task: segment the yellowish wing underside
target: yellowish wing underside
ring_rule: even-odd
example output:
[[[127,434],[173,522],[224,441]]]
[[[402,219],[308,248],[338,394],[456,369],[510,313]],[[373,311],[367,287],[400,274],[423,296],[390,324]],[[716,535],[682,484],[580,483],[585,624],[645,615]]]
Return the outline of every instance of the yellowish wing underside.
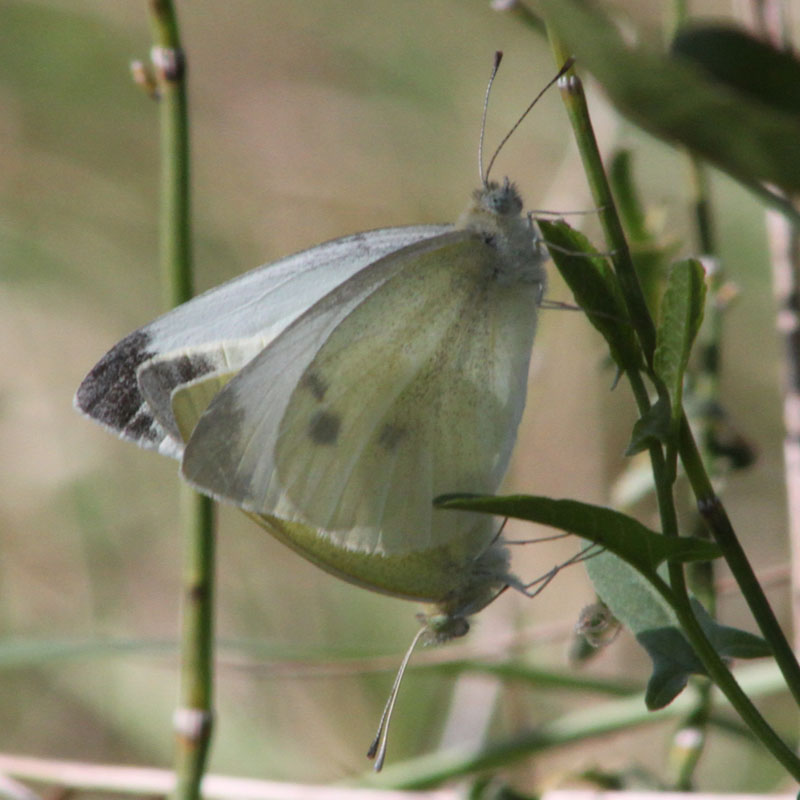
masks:
[[[457,563],[483,550],[493,534],[491,521],[484,516],[433,509],[433,498],[451,492],[495,492],[506,467],[522,409],[539,292],[538,284],[503,285],[496,278],[496,251],[477,236],[461,231],[406,249],[369,268],[383,279],[356,276],[276,339],[219,394],[201,420],[184,457],[184,473],[201,489],[250,511],[308,525],[329,543],[347,550],[387,555],[445,547]],[[175,394],[176,416],[190,418],[194,412],[176,409],[183,392]]]
[[[341,323],[310,364],[293,393],[279,429],[275,454],[276,477],[287,499],[311,525],[330,532],[352,549],[388,553],[433,548],[458,538],[470,549],[469,529],[480,526],[482,543],[491,533],[485,517],[434,510],[433,498],[450,492],[493,493],[506,467],[508,439],[515,433],[518,401],[508,396],[514,378],[508,374],[510,350],[529,349],[535,303],[520,303],[511,289],[499,287],[492,278],[491,249],[468,240],[426,255],[362,304]]]

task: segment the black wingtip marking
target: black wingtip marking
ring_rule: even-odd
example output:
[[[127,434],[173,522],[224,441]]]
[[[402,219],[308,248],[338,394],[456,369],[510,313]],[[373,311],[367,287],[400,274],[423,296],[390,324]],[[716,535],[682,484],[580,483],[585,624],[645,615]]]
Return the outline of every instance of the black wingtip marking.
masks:
[[[214,371],[215,367],[214,363],[209,359],[204,356],[192,356],[184,355],[172,361],[174,372],[179,381],[176,385],[187,383]]]
[[[100,360],[84,379],[77,391],[75,399],[76,406],[90,417],[111,428],[123,432],[132,424],[136,425],[135,420],[143,402],[137,383],[136,373],[139,366],[156,354],[150,350],[151,336],[143,331],[138,331],[131,334],[120,342]]]
[[[144,410],[141,410],[133,416],[121,430],[126,436],[146,446],[145,443],[156,445],[160,442],[163,437],[162,432],[158,429],[152,416]]]
[[[166,401],[173,390],[180,386],[187,384],[209,373],[214,372],[216,368],[212,360],[202,355],[192,355],[183,354],[169,359],[154,361],[137,374],[137,381],[146,398],[158,397],[163,395]]]

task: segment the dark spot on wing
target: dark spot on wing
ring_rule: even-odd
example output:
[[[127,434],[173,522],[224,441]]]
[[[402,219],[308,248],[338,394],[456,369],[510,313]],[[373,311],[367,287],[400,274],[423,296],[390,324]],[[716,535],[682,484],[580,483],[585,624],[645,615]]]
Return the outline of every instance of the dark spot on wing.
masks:
[[[380,432],[378,440],[379,444],[387,450],[394,450],[406,434],[406,430],[402,427],[391,423],[387,423],[383,427]]]
[[[309,372],[303,376],[300,385],[309,390],[314,398],[318,401],[323,401],[328,388],[328,385],[318,373]]]
[[[139,376],[138,380],[148,397],[163,395],[169,396],[173,390],[215,370],[215,365],[211,360],[201,355],[189,356],[184,354],[172,359],[151,364],[144,368]]]
[[[135,420],[143,402],[136,380],[136,371],[141,364],[156,355],[148,348],[151,342],[150,334],[138,330],[122,340],[97,363],[81,384],[76,394],[76,404],[82,411],[102,424],[122,432]]]
[[[310,437],[316,444],[325,445],[334,444],[338,437],[341,421],[337,415],[327,411],[319,411],[311,419],[308,432]]]
[[[202,356],[197,356],[191,357],[187,355],[183,355],[169,362],[172,372],[176,379],[175,386],[191,381],[214,370],[214,364],[208,359]]]
[[[212,360],[202,355],[189,355],[183,354],[167,360],[157,360],[143,366],[137,375],[138,383],[146,405],[143,410],[151,420],[154,415],[168,431],[172,438],[180,440],[180,431],[171,413],[164,411],[171,408],[171,394],[176,388],[187,384],[204,375],[215,371],[216,367]],[[132,432],[129,425],[125,432]],[[144,432],[138,432],[138,436],[143,436]]]

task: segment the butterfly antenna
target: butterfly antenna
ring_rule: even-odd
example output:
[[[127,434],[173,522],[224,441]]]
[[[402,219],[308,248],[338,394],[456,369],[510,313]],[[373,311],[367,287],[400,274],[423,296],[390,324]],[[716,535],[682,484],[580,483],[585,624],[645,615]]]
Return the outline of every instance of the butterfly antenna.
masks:
[[[400,665],[380,720],[376,735],[367,753],[368,758],[375,759],[374,769],[377,773],[382,769],[385,759],[387,746],[389,726],[397,697],[400,685],[411,656],[423,634],[429,629],[425,626],[420,629],[414,637]]]
[[[556,75],[552,78],[538,94],[507,133],[496,148],[487,168],[485,176],[481,177],[485,186],[494,163],[500,152],[506,143],[547,90],[561,78],[574,64],[574,58],[570,57],[563,65]]]
[[[480,131],[478,156],[479,164],[479,175],[482,186],[486,186],[486,179],[483,168],[483,156],[485,133],[488,107],[491,89],[503,57],[502,51],[495,51],[493,66],[487,86],[484,100]]]

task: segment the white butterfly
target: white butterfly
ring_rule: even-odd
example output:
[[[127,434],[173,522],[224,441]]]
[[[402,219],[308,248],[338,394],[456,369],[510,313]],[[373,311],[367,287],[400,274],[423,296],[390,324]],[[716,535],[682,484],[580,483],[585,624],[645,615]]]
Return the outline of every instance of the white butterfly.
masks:
[[[492,493],[506,470],[525,400],[528,365],[544,283],[544,252],[513,184],[485,184],[456,226],[419,226],[379,230],[336,240],[247,273],[184,304],[123,339],[90,372],[75,395],[77,408],[124,438],[182,460],[182,475],[202,492],[252,512],[271,532],[319,565],[347,580],[392,594],[444,604],[447,614],[473,612],[487,603],[509,582],[506,551],[494,538],[491,519],[472,513],[435,510],[434,497],[453,492]]]
[[[77,389],[75,407],[123,438],[181,460],[181,474],[201,492],[244,509],[268,531],[320,567],[352,583],[397,596],[435,603],[438,611],[420,632],[437,641],[465,634],[468,616],[487,605],[508,586],[525,587],[510,573],[508,552],[487,515],[434,509],[436,496],[454,493],[494,493],[506,471],[525,402],[528,367],[545,280],[546,251],[513,184],[489,182],[481,173],[481,186],[456,225],[387,228],[338,239],[249,272],[182,305],[126,337],[102,358]],[[413,644],[404,659],[371,750],[379,769],[384,759],[389,718]]]

